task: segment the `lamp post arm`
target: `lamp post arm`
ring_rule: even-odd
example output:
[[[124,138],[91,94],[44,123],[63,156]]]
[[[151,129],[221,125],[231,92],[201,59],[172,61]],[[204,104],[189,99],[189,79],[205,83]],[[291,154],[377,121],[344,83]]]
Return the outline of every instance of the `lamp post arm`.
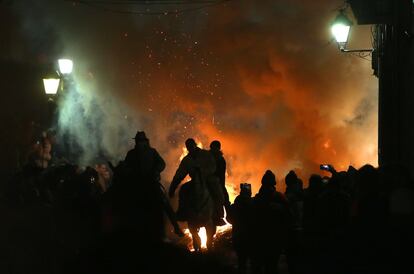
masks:
[[[348,49],[340,48],[341,52],[351,52],[349,53],[354,52],[373,52],[374,49]]]

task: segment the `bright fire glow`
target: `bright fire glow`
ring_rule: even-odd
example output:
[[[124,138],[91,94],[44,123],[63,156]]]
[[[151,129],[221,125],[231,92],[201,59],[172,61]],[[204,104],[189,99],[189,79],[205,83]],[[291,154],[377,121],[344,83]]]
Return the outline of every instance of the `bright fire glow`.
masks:
[[[205,227],[201,227],[198,232],[198,234],[201,240],[201,249],[206,249],[207,247],[207,236]],[[188,153],[188,151],[186,147],[184,146],[182,149],[182,153],[180,156],[180,162]],[[184,232],[187,235],[192,239],[192,235],[189,230],[190,229],[185,229]],[[197,146],[200,148],[203,148],[203,144],[201,142],[197,142]],[[191,244],[189,247],[190,251],[194,251],[195,250],[192,243]],[[189,176],[188,176],[183,180],[186,182],[190,180]]]
[[[180,159],[180,163],[184,157],[188,154],[188,151],[186,147],[185,146],[182,148],[182,152],[179,159]],[[187,182],[191,180],[191,179],[189,175],[188,174],[184,180],[182,181]],[[203,149],[203,144],[201,142],[197,142],[197,146],[202,149]]]
[[[217,228],[216,235],[215,233],[214,238],[221,236],[223,234],[228,231],[232,229],[232,225],[228,222],[226,218],[227,218],[227,213],[225,207],[223,207],[224,211],[224,215],[223,219],[225,223],[226,224],[222,226],[218,226]]]
[[[186,147],[184,146],[182,149],[182,155],[181,153],[179,160],[180,158],[180,162],[188,153],[188,151]],[[197,142],[197,146],[202,149],[203,149],[203,144],[201,142]]]
[[[46,94],[50,94],[52,95],[57,94],[58,89],[60,81],[60,79],[49,78],[47,79],[43,79],[44,89],[45,87],[45,92]]]
[[[228,231],[232,229],[232,225],[226,220],[227,214],[225,208],[224,209],[224,216],[223,220],[225,221],[225,225],[216,227],[216,233],[213,238],[215,239],[215,238],[219,237]],[[204,250],[207,248],[207,236],[205,227],[201,227],[198,232],[198,234],[201,240],[201,249]],[[192,235],[189,230],[190,229],[185,229],[184,231],[185,235],[189,236],[192,240]],[[188,246],[189,250],[193,252],[195,250],[193,246],[192,241]]]
[[[203,250],[207,248],[207,236],[205,227],[201,227],[198,232],[198,234],[201,240],[201,249]],[[185,229],[184,232],[187,235],[192,239],[192,235],[189,230],[190,229]],[[194,246],[193,248],[193,243],[191,242],[188,247],[191,252],[195,251]]]
[[[223,207],[224,211],[224,215],[223,219],[226,225],[216,227],[216,233],[213,238],[215,239],[219,237],[228,231],[232,229],[232,225],[227,221],[227,213],[225,208]],[[198,232],[198,236],[200,237],[201,243],[201,249],[203,250],[207,249],[207,235],[205,227],[201,227]],[[226,188],[229,194],[230,201],[233,201],[237,194],[233,184],[228,181],[227,179]],[[188,150],[183,146],[182,151],[180,157],[180,161],[188,154]],[[195,251],[192,241],[188,244],[188,248],[191,252]],[[188,229],[183,230],[185,234],[192,239],[192,235]],[[198,147],[203,148],[203,145],[200,141],[196,143]],[[188,175],[184,181],[191,180]],[[228,180],[229,177],[229,173],[228,175],[227,171],[225,175]]]

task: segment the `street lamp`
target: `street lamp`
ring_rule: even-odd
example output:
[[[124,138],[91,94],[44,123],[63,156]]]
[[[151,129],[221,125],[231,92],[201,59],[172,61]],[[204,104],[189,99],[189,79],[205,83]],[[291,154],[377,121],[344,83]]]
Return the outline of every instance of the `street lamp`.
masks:
[[[350,31],[352,25],[352,21],[347,17],[344,10],[340,10],[340,11],[338,15],[331,26],[331,32],[335,39],[341,52],[371,52],[374,50],[372,49],[346,49],[346,44],[347,44]]]
[[[43,79],[44,89],[45,93],[48,95],[55,95],[58,93],[59,85],[63,90],[63,85],[65,81],[66,80],[71,79],[67,77],[67,76],[72,73],[73,67],[73,61],[69,59],[63,59],[63,58],[58,60],[58,68],[59,70],[52,74],[49,74],[49,76]]]
[[[58,78],[44,78],[43,81],[45,92],[48,95],[56,95],[57,93],[60,81],[60,79]]]
[[[59,69],[60,73],[64,75],[70,74],[72,72],[73,68],[73,61],[69,59],[59,59],[58,61]]]

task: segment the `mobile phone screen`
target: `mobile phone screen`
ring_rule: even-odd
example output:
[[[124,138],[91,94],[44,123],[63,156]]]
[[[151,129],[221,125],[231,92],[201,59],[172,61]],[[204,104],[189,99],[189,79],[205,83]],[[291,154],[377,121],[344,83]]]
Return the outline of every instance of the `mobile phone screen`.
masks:
[[[329,170],[329,165],[323,164],[321,166],[320,164],[320,169],[323,170]]]

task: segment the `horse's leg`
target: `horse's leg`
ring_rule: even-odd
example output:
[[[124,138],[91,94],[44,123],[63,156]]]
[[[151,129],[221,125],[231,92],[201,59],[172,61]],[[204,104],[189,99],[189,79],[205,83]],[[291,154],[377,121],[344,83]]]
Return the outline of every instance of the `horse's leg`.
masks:
[[[198,234],[199,230],[200,229],[195,226],[190,224],[188,224],[189,229],[192,236],[193,247],[196,252],[200,251],[201,247],[201,239]]]
[[[208,250],[212,250],[213,244],[213,238],[216,232],[216,226],[214,221],[212,221],[207,224],[206,225],[207,243],[207,248]]]

